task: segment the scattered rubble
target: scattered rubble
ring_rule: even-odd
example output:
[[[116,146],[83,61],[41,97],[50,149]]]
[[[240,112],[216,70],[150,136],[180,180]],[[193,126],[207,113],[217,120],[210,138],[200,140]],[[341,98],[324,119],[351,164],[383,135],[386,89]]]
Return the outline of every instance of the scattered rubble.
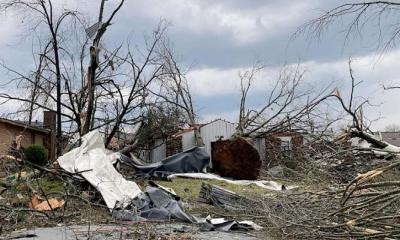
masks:
[[[204,203],[222,207],[230,209],[242,209],[248,206],[253,206],[255,203],[255,201],[245,197],[239,195],[234,192],[228,190],[218,186],[205,183],[203,183],[199,194],[199,201]]]
[[[261,229],[256,225],[249,221],[242,224],[233,220],[225,221],[221,221],[210,218],[203,219],[194,217],[185,212],[178,196],[165,188],[151,183],[143,193],[135,182],[125,180],[121,174],[117,172],[113,165],[115,161],[116,156],[112,154],[108,154],[104,146],[101,135],[97,131],[93,131],[82,137],[82,145],[65,154],[58,159],[60,166],[67,171],[71,173],[78,173],[100,192],[102,196],[113,216],[119,220],[130,221],[159,220],[178,220],[189,223],[202,224],[211,225],[206,228],[210,230],[217,229],[227,231],[231,229],[238,228],[244,224],[246,228]],[[199,166],[201,170],[209,160],[205,152],[198,148],[193,148],[192,150],[173,156],[154,166],[143,166],[139,168],[153,176],[154,172],[164,172],[168,173],[172,170],[182,171],[194,169]],[[200,166],[194,161],[199,159]]]
[[[12,221],[18,221],[25,214],[57,224],[57,221],[80,216],[87,206],[98,209],[94,215],[99,215],[104,221],[128,224],[151,224],[158,226],[160,222],[176,221],[187,224],[173,231],[184,233],[191,233],[187,237],[196,236],[193,230],[205,231],[257,230],[278,233],[282,236],[310,239],[333,238],[377,238],[384,237],[395,239],[400,236],[397,220],[399,197],[398,189],[400,185],[397,179],[386,179],[382,176],[399,168],[400,164],[396,158],[377,158],[374,152],[352,148],[334,149],[317,152],[313,155],[304,155],[309,158],[308,162],[325,174],[341,176],[348,176],[335,183],[349,182],[344,186],[332,183],[305,186],[299,183],[300,187],[268,180],[245,180],[204,172],[209,164],[209,156],[200,148],[194,148],[166,159],[157,164],[145,165],[139,160],[105,150],[101,135],[94,131],[84,136],[81,143],[58,159],[60,168],[26,165],[24,169],[20,167],[25,162],[6,159],[19,170],[0,179],[1,190],[0,211],[4,218],[0,220],[6,224],[9,233]],[[195,192],[199,199],[186,198],[184,202],[174,190],[163,186],[164,180],[180,180],[197,181],[201,188]],[[126,165],[141,180],[129,181],[116,169],[115,165]],[[226,189],[227,185],[238,188],[258,188],[264,191],[251,196]],[[50,187],[42,188],[42,176],[59,180],[57,190],[50,181]],[[212,208],[199,214],[193,214],[190,210],[194,204],[201,204],[197,207]],[[226,150],[242,141],[234,143],[223,141],[222,149]],[[278,176],[282,176],[286,170],[278,166],[269,172],[279,172]],[[232,155],[220,154],[227,159],[225,163],[231,163]],[[147,179],[158,179],[157,184]],[[70,212],[65,211],[72,208]]]

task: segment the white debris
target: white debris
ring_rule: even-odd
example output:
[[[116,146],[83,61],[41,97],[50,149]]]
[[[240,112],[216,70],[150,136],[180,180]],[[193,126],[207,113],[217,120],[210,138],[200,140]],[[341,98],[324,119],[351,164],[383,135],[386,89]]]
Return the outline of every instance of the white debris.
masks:
[[[178,174],[173,174],[168,176],[167,178],[169,179],[180,178],[178,177],[186,178],[203,179],[224,181],[231,184],[244,185],[251,185],[253,184],[266,189],[271,190],[279,191],[284,190],[288,190],[297,188],[297,186],[285,186],[282,184],[278,183],[274,181],[259,180],[255,181],[249,180],[232,180],[224,178],[215,174],[207,173],[182,173]]]
[[[117,203],[123,207],[129,206],[130,201],[142,192],[135,182],[125,180],[123,176],[119,173],[117,171],[112,164],[114,159],[105,148],[102,136],[98,131],[93,131],[82,137],[82,142],[81,146],[70,151],[58,158],[58,162],[63,169],[71,173],[79,173],[100,192],[109,208],[113,209]]]

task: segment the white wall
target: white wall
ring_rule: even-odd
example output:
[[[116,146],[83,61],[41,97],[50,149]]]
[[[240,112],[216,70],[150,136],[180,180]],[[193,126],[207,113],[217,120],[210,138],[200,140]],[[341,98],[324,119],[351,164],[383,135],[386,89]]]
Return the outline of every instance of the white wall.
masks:
[[[267,160],[266,159],[266,151],[265,142],[265,138],[259,138],[255,139],[255,147],[258,151],[260,156],[260,160],[263,161]]]
[[[210,123],[200,128],[200,133],[207,152],[211,155],[211,142],[217,141],[222,135],[222,140],[229,139],[235,132],[236,125],[232,123],[222,120],[217,120],[215,121]]]
[[[182,134],[182,150],[184,151],[189,149],[195,146],[195,138],[194,131],[190,131]]]

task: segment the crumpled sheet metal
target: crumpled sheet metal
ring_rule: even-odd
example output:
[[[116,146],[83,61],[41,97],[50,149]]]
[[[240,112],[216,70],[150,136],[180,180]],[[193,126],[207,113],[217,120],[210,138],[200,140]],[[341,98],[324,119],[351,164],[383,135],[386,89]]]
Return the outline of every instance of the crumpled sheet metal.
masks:
[[[123,209],[114,209],[112,213],[114,217],[120,220],[129,221],[157,220],[179,220],[188,223],[195,223],[196,219],[184,211],[180,201],[178,197],[163,189],[156,185],[154,186],[147,186],[146,192],[142,193],[138,196],[132,201],[132,205],[135,208],[131,210]]]
[[[239,230],[249,230],[253,229],[256,230],[260,230],[263,228],[251,221],[243,221],[227,220],[224,218],[212,218],[209,216],[203,220],[207,223],[208,223],[213,227],[210,230],[224,231]]]
[[[148,186],[146,190],[146,194],[141,195],[139,198],[142,204],[138,210],[141,217],[148,219],[161,219],[165,220],[178,219],[184,222],[192,223],[196,220],[190,215],[186,214],[179,200],[179,197],[175,196],[159,187],[153,186]],[[135,201],[134,205],[139,207],[139,204]]]
[[[115,155],[111,154],[105,149],[102,135],[97,131],[93,131],[82,137],[82,145],[66,153],[57,160],[60,166],[65,170],[71,173],[79,173],[83,177],[100,192],[108,208],[113,209],[117,203],[123,207],[125,207],[130,204],[130,202],[142,192],[136,183],[131,181],[127,181],[114,167],[112,163],[115,159]]]
[[[215,174],[207,173],[180,173],[178,174],[173,174],[168,176],[167,178],[171,180],[171,179],[178,178],[189,178],[198,179],[215,180],[224,181],[231,184],[242,185],[251,185],[253,184],[262,188],[263,188],[276,191],[289,190],[294,189],[299,187],[295,186],[286,186],[282,184],[278,183],[274,181],[258,180],[232,180],[221,177]]]
[[[185,151],[166,158],[161,161],[146,165],[143,165],[140,160],[122,155],[120,155],[119,161],[135,169],[137,175],[141,176],[145,178],[164,178],[171,174],[180,173],[197,173],[204,172],[210,163],[210,157],[206,151],[204,147],[194,147]]]
[[[179,220],[188,223],[199,225],[202,231],[214,231],[249,230],[259,230],[263,228],[251,221],[243,221],[227,220],[224,218],[212,218],[209,216],[206,218],[197,218],[186,213],[183,209],[182,205],[177,196],[169,192],[160,186],[152,183],[152,186],[148,186],[145,193],[140,194],[137,198],[133,200],[133,205],[135,206],[135,210],[113,210],[113,216],[119,220],[128,221],[159,220]]]

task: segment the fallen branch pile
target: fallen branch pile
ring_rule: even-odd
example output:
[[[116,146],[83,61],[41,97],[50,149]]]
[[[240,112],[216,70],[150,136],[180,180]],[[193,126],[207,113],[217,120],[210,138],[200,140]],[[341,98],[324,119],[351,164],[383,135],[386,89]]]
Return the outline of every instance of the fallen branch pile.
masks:
[[[268,197],[263,200],[263,208],[259,214],[261,216],[265,215],[264,221],[266,226],[279,231],[285,235],[297,238],[313,239],[363,239],[367,238],[386,239],[396,239],[400,238],[400,181],[389,181],[373,182],[377,177],[388,171],[400,166],[400,160],[388,166],[376,169],[360,175],[353,180],[342,190],[333,190],[315,192],[311,191],[284,193],[279,193],[274,197]]]
[[[228,210],[234,210],[235,217],[242,218],[250,216],[270,232],[276,233],[278,235],[298,239],[400,239],[400,181],[391,179],[387,180],[382,176],[385,172],[393,170],[400,166],[400,159],[389,165],[369,171],[356,177],[349,184],[333,189],[317,191],[314,186],[309,188],[314,190],[284,191],[269,194],[260,198],[251,198],[237,194],[217,186],[203,183],[199,197],[199,201],[221,207],[225,211],[218,211],[214,213],[225,217]],[[381,181],[376,180],[381,176]]]

